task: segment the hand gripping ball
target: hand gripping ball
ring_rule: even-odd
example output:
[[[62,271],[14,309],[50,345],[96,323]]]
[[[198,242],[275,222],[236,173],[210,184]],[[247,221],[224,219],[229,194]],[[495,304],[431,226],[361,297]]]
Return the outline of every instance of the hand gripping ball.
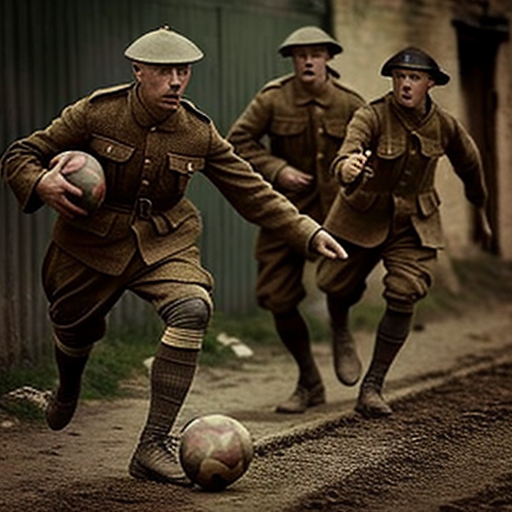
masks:
[[[52,161],[52,165],[62,158],[70,156],[70,158],[61,171],[62,175],[71,183],[81,189],[83,193],[82,196],[68,195],[68,199],[78,206],[90,213],[92,213],[100,207],[105,197],[106,191],[106,186],[103,168],[96,158],[89,154],[78,150],[74,150],[65,152],[58,154]]]
[[[194,419],[183,428],[179,451],[180,461],[184,471],[191,480],[207,491],[220,491],[237,480],[246,472],[253,457],[254,450],[251,436],[247,429],[237,420],[221,414],[213,414]]]

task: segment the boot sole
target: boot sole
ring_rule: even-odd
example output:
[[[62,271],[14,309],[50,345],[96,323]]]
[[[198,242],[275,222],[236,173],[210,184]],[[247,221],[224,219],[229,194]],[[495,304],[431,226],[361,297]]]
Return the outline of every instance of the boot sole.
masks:
[[[49,426],[51,430],[58,431],[64,429],[71,421],[76,411],[78,400],[68,403],[63,403],[59,402],[53,397],[45,409],[45,417],[47,425]]]
[[[388,417],[392,415],[392,410],[384,411],[385,410],[370,409],[364,406],[360,405],[356,405],[355,410],[357,412],[367,419],[374,419]]]
[[[315,398],[309,401],[307,405],[303,408],[294,409],[279,405],[275,408],[275,412],[279,413],[294,414],[301,414],[305,412],[309,408],[310,408],[327,403],[325,396],[320,396],[322,397]]]
[[[157,472],[147,468],[147,467],[136,461],[131,461],[129,468],[129,474],[133,477],[140,480],[149,481],[154,481],[162,483],[169,483],[185,487],[192,487],[193,483],[184,475],[173,478],[167,477]]]

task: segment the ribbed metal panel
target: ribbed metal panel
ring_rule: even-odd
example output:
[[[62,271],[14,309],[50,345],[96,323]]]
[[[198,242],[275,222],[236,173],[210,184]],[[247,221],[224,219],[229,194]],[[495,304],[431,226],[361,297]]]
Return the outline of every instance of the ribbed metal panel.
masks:
[[[264,0],[243,2],[231,0],[112,0],[1,0],[0,8],[0,153],[15,140],[47,125],[64,106],[97,88],[131,81],[130,65],[122,56],[126,45],[141,34],[165,24],[190,37],[205,51],[206,58],[195,66],[188,96],[213,119],[223,135],[257,90],[266,81],[290,69],[288,63],[278,56],[276,48],[291,30],[305,24],[320,24],[326,15],[328,2],[300,0]],[[2,181],[0,188],[0,368],[36,362],[47,346],[49,334],[45,301],[40,284],[40,268],[55,215],[47,207],[30,216],[21,213],[13,195]],[[253,255],[255,230],[237,215],[208,181],[200,176],[193,180],[190,196],[202,211],[204,230],[202,241],[203,262],[216,278],[215,302],[217,308],[226,311],[247,311],[254,307],[254,291],[255,265]],[[134,295],[126,295],[111,315],[110,328],[123,327],[145,329],[148,308]]]

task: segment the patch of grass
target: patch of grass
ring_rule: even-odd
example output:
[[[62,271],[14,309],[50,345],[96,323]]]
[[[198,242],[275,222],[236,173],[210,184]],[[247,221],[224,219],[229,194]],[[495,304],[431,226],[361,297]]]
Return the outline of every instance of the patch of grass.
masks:
[[[96,344],[85,371],[82,389],[82,397],[86,399],[92,399],[109,398],[123,396],[126,392],[120,385],[121,381],[147,374],[147,368],[143,365],[144,361],[155,354],[158,338],[153,335],[119,335],[111,336]]]

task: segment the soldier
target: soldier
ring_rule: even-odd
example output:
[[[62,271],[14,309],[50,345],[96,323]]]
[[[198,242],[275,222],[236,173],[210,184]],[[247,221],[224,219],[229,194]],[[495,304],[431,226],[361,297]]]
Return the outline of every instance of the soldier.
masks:
[[[204,55],[194,43],[174,31],[164,28],[142,35],[126,49],[125,55],[132,63],[135,83],[97,91],[69,106],[48,127],[12,144],[2,158],[3,173],[26,213],[34,212],[45,203],[59,212],[43,267],[44,288],[50,304],[49,310],[55,337],[55,354],[60,386],[46,409],[46,421],[53,430],[63,429],[72,419],[79,396],[82,374],[93,345],[105,335],[105,317],[124,292],[130,290],[153,305],[166,325],[151,370],[151,393],[148,417],[129,467],[130,474],[137,478],[182,484],[189,484],[176,458],[174,438],[168,436],[192,382],[203,337],[211,312],[212,276],[201,267],[197,241],[200,234],[199,212],[185,196],[187,184],[196,171],[204,173],[243,217],[268,229],[281,231],[297,249],[318,251],[328,257],[345,257],[344,251],[316,222],[304,215],[253,172],[248,164],[234,154],[231,146],[217,132],[211,120],[183,98],[191,73],[191,65]],[[104,167],[107,190],[105,202],[95,214],[87,215],[67,198],[67,194],[81,195],[61,174],[64,158],[52,167],[50,163],[56,154],[69,149],[85,150],[98,158]]]
[[[415,304],[427,294],[432,281],[432,270],[438,250],[443,246],[439,207],[440,199],[434,187],[436,162],[443,154],[448,157],[456,173],[464,184],[466,197],[476,208],[486,244],[492,235],[485,209],[487,195],[479,152],[474,142],[459,122],[435,103],[428,93],[433,86],[447,84],[449,77],[428,54],[417,48],[409,47],[392,56],[382,67],[381,74],[392,78],[393,88],[391,92],[358,111],[349,125],[346,138],[333,163],[332,170],[341,187],[324,224],[327,230],[344,243],[350,256],[345,263],[332,263],[324,259],[318,267],[317,284],[323,290],[336,296],[344,307],[336,321],[349,338],[348,319],[350,307],[358,302],[364,292],[366,278],[380,260],[387,271],[383,281],[387,307],[378,327],[372,361],[360,387],[356,410],[366,416],[377,417],[391,414],[392,410],[382,397],[382,386],[388,370],[408,336]]]
[[[345,135],[346,126],[356,109],[365,104],[361,97],[341,84],[338,73],[327,64],[333,56],[342,52],[340,44],[321,29],[307,26],[290,33],[278,50],[283,57],[292,57],[294,73],[269,82],[258,93],[232,127],[228,136],[238,154],[248,161],[277,190],[283,193],[303,212],[322,222],[335,196],[337,186],[330,175],[329,166]],[[292,395],[285,401],[277,406],[276,411],[286,413],[302,413],[309,407],[325,402],[325,391],[321,376],[312,355],[308,328],[297,307],[305,296],[303,277],[306,258],[291,247],[279,232],[262,228],[258,235],[256,250],[258,269],[256,292],[259,305],[272,313],[277,333],[297,364],[299,372],[298,381]],[[351,351],[351,346],[341,347],[334,336],[334,363],[337,375],[342,382],[350,385],[357,377],[357,369],[340,367],[340,350]],[[337,310],[334,298],[328,295],[327,299],[329,310]],[[264,146],[263,137],[269,137],[270,147]]]

